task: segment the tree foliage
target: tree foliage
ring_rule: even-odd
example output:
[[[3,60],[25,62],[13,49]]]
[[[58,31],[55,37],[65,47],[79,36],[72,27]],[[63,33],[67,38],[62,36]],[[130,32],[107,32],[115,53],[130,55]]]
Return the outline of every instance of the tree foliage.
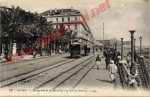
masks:
[[[1,18],[2,32],[2,36],[4,37],[8,35],[8,37],[15,39],[17,34],[19,33],[23,33],[18,35],[24,35],[24,33],[31,35],[33,38],[36,35],[38,35],[42,33],[48,33],[48,31],[52,30],[50,29],[52,28],[47,26],[51,26],[47,23],[46,18],[45,18],[36,13],[32,13],[28,11],[28,12],[24,10],[19,7],[16,7],[12,6],[11,8],[1,7]]]

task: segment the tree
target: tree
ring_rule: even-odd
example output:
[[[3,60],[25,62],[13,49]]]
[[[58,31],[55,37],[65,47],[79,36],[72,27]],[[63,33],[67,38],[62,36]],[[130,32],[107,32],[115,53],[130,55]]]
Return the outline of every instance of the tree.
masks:
[[[12,55],[13,43],[15,42],[21,46],[19,47],[18,48],[18,49],[22,49],[22,45],[25,45],[27,47],[30,45],[32,48],[35,45],[36,41],[44,35],[48,35],[49,31],[50,33],[52,29],[52,25],[48,24],[46,18],[41,16],[37,13],[32,13],[28,11],[28,12],[24,10],[19,7],[15,7],[13,6],[10,8],[3,7],[3,10],[0,11],[1,13],[1,17],[0,17],[2,21],[1,20],[2,28],[4,29],[1,29],[2,43],[5,45],[3,49],[4,49],[6,53],[5,54],[7,60],[8,58],[8,57]],[[18,41],[21,40],[23,41]],[[40,44],[42,43],[41,41]],[[42,52],[42,49],[41,50]]]

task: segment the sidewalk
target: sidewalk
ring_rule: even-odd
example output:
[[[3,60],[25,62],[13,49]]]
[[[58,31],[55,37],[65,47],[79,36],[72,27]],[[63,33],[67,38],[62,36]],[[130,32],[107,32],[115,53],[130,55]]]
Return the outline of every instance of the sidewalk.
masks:
[[[103,57],[102,60],[100,63],[101,64],[95,65],[95,66],[87,75],[81,82],[77,87],[78,88],[85,89],[89,89],[89,87],[94,88],[99,88],[99,89],[103,88],[107,88],[112,89],[110,88],[114,89],[115,87],[120,88],[120,84],[119,75],[117,75],[117,79],[116,84],[112,83],[110,77],[110,73],[109,71],[105,69],[105,62]]]
[[[29,55],[15,56],[16,55],[12,56],[12,61],[8,61],[4,58],[0,56],[0,64],[1,62],[0,66],[3,65],[9,64],[13,64],[22,62],[34,60],[42,58],[51,57],[61,55],[59,54],[53,54],[50,56],[43,56],[37,55],[36,58],[33,58],[33,55]]]
[[[24,55],[20,56],[14,55],[12,57],[12,61],[8,61],[3,57],[1,55],[0,59],[0,63],[3,63],[0,65],[5,64],[9,64],[16,63],[20,61],[26,60],[30,60],[34,58],[33,57],[32,55]]]

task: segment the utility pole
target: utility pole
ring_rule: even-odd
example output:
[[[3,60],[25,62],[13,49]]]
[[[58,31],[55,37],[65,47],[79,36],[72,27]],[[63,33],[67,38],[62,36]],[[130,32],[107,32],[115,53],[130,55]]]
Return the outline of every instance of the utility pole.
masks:
[[[123,59],[123,47],[124,43],[123,45],[123,39],[125,38],[121,38],[121,59]]]
[[[142,54],[142,36],[139,37],[140,43],[140,57]]]
[[[103,49],[103,51],[105,47],[104,36],[104,32],[105,30],[104,25],[104,21],[102,24],[102,31],[103,29],[102,34],[103,38],[102,36],[102,42],[104,46]]]
[[[105,36],[104,38],[105,31],[105,27],[104,26],[105,26],[103,21],[103,41],[104,41]]]
[[[0,13],[0,57],[2,53],[2,33],[1,20],[1,10]]]

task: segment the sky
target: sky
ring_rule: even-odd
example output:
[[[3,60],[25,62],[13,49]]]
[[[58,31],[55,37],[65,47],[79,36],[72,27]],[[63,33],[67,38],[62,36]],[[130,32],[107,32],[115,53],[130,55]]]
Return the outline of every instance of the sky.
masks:
[[[129,30],[136,30],[135,37],[137,40],[137,45],[139,45],[139,36],[142,36],[143,38],[143,44],[146,45],[150,45],[150,0],[109,0],[109,3],[110,7],[103,12],[99,14],[96,15],[96,17],[91,18],[87,21],[89,26],[91,29],[93,34],[96,39],[102,39],[103,34],[102,33],[102,25],[104,21],[104,24],[105,31],[104,38],[106,39],[113,39],[115,38],[119,40],[122,36],[124,39],[125,40],[130,40],[130,35]],[[103,2],[103,0],[0,0],[0,5],[3,6],[7,6],[9,7],[13,5],[18,6],[28,11],[42,13],[40,12],[46,11],[50,9],[53,9],[58,8],[56,9],[63,8],[72,8],[80,10],[82,12],[86,11],[85,10],[89,11],[89,10],[94,8],[98,6],[99,4]]]

